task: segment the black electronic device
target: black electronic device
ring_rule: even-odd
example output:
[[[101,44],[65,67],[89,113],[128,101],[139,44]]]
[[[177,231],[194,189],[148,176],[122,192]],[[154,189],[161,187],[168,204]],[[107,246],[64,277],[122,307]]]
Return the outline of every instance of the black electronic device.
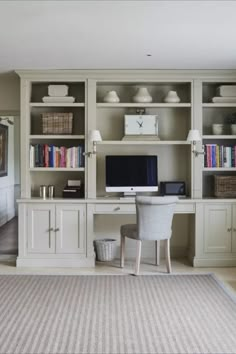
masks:
[[[160,182],[160,195],[163,196],[170,196],[172,195],[185,197],[186,195],[186,189],[185,182],[183,181],[163,181],[165,182]]]
[[[63,190],[62,196],[64,197],[62,198],[83,198],[84,196],[84,190],[83,185],[77,186],[70,185],[66,185]]]
[[[158,191],[158,157],[151,155],[118,155],[114,156],[106,156],[105,166],[106,168],[106,192],[122,192],[126,193],[133,192],[152,192]]]

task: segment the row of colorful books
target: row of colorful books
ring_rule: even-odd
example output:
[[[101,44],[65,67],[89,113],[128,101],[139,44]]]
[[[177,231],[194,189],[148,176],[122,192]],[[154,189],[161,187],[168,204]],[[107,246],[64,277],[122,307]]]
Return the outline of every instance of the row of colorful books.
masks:
[[[214,144],[205,144],[204,148],[205,154],[205,159],[204,163],[205,167],[224,167],[228,168],[232,167],[236,167],[236,146],[226,146]]]
[[[71,168],[84,167],[84,154],[83,156],[84,148],[82,145],[71,147],[68,148],[64,146],[59,147],[51,144],[35,144],[30,146],[30,168],[39,167],[56,167]]]

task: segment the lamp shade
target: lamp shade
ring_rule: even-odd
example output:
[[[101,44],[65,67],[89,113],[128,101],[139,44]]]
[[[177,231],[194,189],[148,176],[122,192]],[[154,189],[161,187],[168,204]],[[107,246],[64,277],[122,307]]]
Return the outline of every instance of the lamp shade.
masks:
[[[201,141],[201,137],[199,131],[200,130],[192,129],[191,131],[190,129],[187,137],[187,141],[192,142],[194,142]]]
[[[90,130],[88,134],[88,140],[94,142],[102,141],[101,135],[99,130]]]

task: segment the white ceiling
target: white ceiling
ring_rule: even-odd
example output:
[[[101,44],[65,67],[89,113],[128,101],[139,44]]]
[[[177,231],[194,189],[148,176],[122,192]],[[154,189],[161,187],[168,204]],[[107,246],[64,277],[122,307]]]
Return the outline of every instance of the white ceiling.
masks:
[[[0,1],[0,72],[18,69],[145,69],[236,69],[236,1],[163,1]],[[147,54],[153,55],[148,58]]]

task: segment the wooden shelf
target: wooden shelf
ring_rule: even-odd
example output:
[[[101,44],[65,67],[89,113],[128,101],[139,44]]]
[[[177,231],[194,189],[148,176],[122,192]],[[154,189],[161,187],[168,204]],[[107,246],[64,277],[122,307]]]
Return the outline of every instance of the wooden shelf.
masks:
[[[38,103],[30,103],[30,107],[83,107],[86,105],[83,103],[40,103],[36,102]]]
[[[202,139],[212,139],[214,140],[219,139],[236,139],[236,135],[204,135],[203,134]]]
[[[218,171],[218,172],[223,171],[221,172],[227,171],[231,171],[236,172],[236,167],[232,167],[228,168],[224,167],[207,167],[203,168],[204,173],[205,172]]]
[[[131,141],[123,140],[109,140],[105,141],[97,142],[97,145],[190,145],[190,143],[189,142],[185,140],[178,141],[156,140],[158,141],[148,140],[129,140]]]
[[[83,135],[31,135],[28,137],[32,140],[37,139],[46,139],[44,140],[51,139],[49,140],[54,139],[78,139],[82,140],[80,139],[85,139],[85,136]]]
[[[153,108],[157,107],[172,108],[182,108],[186,107],[187,108],[191,107],[191,103],[97,103],[97,108],[125,108],[125,107],[129,108],[148,107]]]
[[[29,168],[30,172],[68,172],[66,171],[71,172],[85,171],[85,169],[84,167],[72,168],[53,167],[36,167],[32,168]]]
[[[236,107],[236,103],[203,103],[202,106],[204,108],[209,108],[224,107],[222,108],[229,107]]]

